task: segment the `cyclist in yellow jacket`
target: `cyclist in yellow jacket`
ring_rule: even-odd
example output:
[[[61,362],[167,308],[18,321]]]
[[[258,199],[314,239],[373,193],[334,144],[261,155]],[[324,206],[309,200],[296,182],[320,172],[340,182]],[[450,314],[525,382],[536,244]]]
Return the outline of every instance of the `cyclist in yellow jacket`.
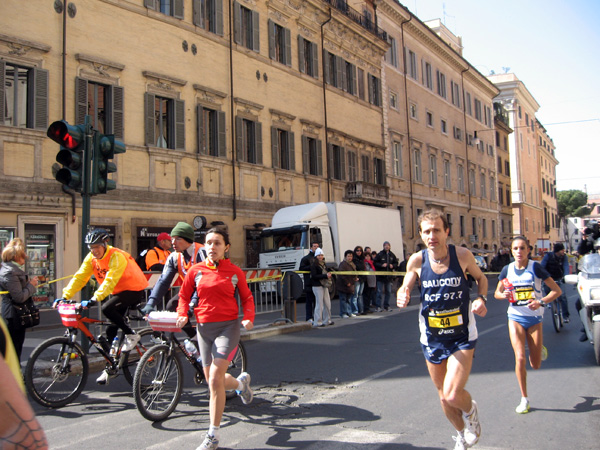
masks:
[[[63,290],[62,295],[64,299],[70,299],[85,286],[93,274],[100,285],[90,300],[81,300],[81,306],[89,307],[98,302],[102,302],[102,312],[113,323],[106,328],[107,343],[112,343],[118,332],[119,327],[125,334],[126,340],[122,348],[123,351],[130,351],[136,346],[140,338],[126,321],[124,316],[128,307],[134,307],[140,304],[144,299],[144,290],[148,285],[147,279],[134,259],[126,252],[108,244],[109,235],[106,230],[99,228],[89,231],[84,240],[90,251],[69,284]],[[100,384],[107,384],[109,377],[108,371],[104,371],[96,381]]]

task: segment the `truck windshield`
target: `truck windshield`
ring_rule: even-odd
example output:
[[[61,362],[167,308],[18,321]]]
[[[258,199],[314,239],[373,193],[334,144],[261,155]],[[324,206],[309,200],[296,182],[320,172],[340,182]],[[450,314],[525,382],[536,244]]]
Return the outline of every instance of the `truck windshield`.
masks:
[[[299,249],[308,248],[308,241],[307,234],[308,226],[304,225],[275,229],[269,229],[261,231],[261,252],[273,252],[292,249]]]

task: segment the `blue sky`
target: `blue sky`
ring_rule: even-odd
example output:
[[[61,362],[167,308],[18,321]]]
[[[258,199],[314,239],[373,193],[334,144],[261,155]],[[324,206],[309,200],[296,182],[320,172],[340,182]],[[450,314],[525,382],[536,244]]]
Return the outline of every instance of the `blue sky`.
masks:
[[[485,76],[491,72],[502,73],[507,66],[526,86],[540,106],[536,116],[545,127],[556,146],[558,190],[577,189],[593,194],[600,194],[600,57],[600,0],[504,0],[500,1],[480,0],[401,0],[402,4],[424,21],[439,18],[454,33],[463,39],[463,56]]]

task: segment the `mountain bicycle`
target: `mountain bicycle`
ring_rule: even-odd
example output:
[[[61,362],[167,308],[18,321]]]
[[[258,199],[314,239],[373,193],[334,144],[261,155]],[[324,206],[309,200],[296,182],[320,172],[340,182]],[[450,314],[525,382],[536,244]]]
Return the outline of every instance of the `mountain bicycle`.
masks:
[[[51,408],[57,408],[67,405],[76,399],[84,388],[90,371],[90,363],[88,355],[76,339],[80,330],[105,361],[100,358],[92,361],[93,365],[105,363],[105,369],[112,375],[116,375],[121,369],[127,381],[131,384],[136,365],[144,353],[157,342],[151,328],[145,328],[137,332],[141,337],[135,349],[127,352],[121,350],[126,338],[124,332],[120,331],[120,340],[114,356],[108,344],[94,337],[86,324],[109,325],[111,322],[81,316],[83,307],[70,301],[64,301],[59,303],[57,308],[66,329],[63,337],[53,337],[43,342],[34,349],[27,363],[24,376],[28,393],[40,405]],[[126,320],[142,320],[142,315],[138,317],[129,309],[126,315]]]
[[[559,299],[557,299],[549,303],[548,307],[550,310],[552,318],[552,321],[555,331],[560,334],[560,330],[563,326],[562,307],[561,307]]]
[[[175,333],[181,330],[175,326],[175,319],[170,324],[152,321],[152,312],[149,321],[152,330],[162,333],[163,343],[155,346],[147,351],[142,357],[135,371],[133,383],[133,393],[137,409],[145,419],[152,421],[158,421],[166,419],[176,408],[182,394],[183,382],[183,367],[178,353],[183,354],[185,358],[195,370],[194,381],[196,385],[200,385],[206,380],[201,362],[188,352],[182,342],[176,337]],[[236,378],[247,369],[247,359],[245,347],[240,340],[236,353],[229,366],[228,371],[232,376]],[[231,391],[227,393],[227,399],[235,397],[235,391]]]

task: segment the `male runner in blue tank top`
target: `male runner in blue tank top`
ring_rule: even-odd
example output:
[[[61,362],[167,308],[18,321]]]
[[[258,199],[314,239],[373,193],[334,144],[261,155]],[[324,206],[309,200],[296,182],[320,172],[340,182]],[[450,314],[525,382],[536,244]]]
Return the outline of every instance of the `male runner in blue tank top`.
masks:
[[[479,439],[481,431],[476,403],[465,388],[471,369],[477,334],[474,313],[484,317],[487,312],[485,295],[488,287],[487,278],[478,267],[473,255],[468,249],[446,244],[449,228],[445,215],[437,210],[429,210],[422,213],[418,219],[421,237],[427,248],[412,255],[407,264],[406,275],[397,293],[397,305],[401,308],[406,307],[410,301],[410,293],[419,277],[421,281],[421,308],[419,317],[420,339],[431,379],[437,389],[444,413],[457,431],[455,450],[460,450],[473,446]],[[470,273],[478,284],[478,297],[471,302],[466,272]]]

